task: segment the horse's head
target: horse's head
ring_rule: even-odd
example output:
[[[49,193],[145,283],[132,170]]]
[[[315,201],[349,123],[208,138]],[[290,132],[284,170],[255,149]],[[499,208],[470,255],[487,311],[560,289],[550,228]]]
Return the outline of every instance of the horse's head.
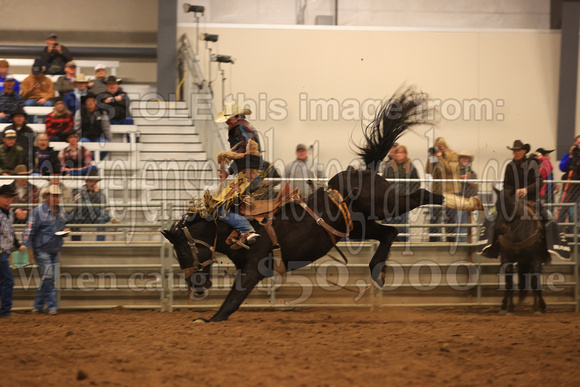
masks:
[[[519,198],[516,194],[503,190],[500,191],[494,188],[497,196],[496,209],[499,214],[501,211],[501,218],[506,221],[510,222],[517,218],[521,218],[522,215],[524,215],[527,204],[526,200]]]
[[[536,209],[534,205],[526,200],[504,190],[500,191],[495,190],[498,197],[496,208],[498,212],[498,216],[502,221],[500,232],[500,242],[504,247],[508,247],[515,250],[519,250],[536,242],[540,235],[543,226],[536,215]]]
[[[215,222],[209,222],[197,215],[187,215],[172,226],[170,230],[162,230],[161,233],[168,241],[172,243],[175,256],[179,263],[181,268],[185,274],[185,278],[190,288],[198,294],[204,293],[206,289],[210,288],[213,284],[210,280],[210,269],[213,262],[215,254],[214,245],[216,233],[217,232]]]

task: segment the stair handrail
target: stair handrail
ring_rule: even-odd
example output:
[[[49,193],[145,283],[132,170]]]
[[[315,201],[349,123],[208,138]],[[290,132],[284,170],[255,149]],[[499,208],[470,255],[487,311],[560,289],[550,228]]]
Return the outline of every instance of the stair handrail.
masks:
[[[216,160],[217,153],[224,150],[229,149],[227,138],[227,130],[225,125],[215,123],[213,119],[218,111],[213,101],[213,95],[199,65],[199,56],[195,54],[194,49],[186,34],[182,34],[179,39],[178,60],[178,73],[181,72],[180,77],[180,85],[182,85],[183,99],[187,104],[201,141],[208,155],[208,160]],[[204,108],[198,105],[199,102],[203,102]]]

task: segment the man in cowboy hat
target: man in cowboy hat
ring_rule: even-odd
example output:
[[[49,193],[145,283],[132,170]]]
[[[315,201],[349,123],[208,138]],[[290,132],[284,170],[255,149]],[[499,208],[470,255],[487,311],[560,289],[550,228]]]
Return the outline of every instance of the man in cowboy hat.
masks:
[[[104,224],[110,222],[113,224],[120,224],[120,221],[110,216],[105,210],[105,208],[98,206],[107,203],[106,195],[100,188],[98,184],[101,179],[97,170],[91,170],[86,177],[85,185],[79,189],[73,190],[74,201],[78,204],[84,204],[88,205],[77,208],[74,223],[89,224]],[[96,241],[106,241],[105,235],[96,235]],[[72,241],[81,241],[81,235],[72,235]],[[97,232],[105,232],[105,227],[98,227]]]
[[[25,212],[19,209],[13,213],[9,208],[16,194],[9,185],[2,185],[0,188],[0,297],[1,301],[0,310],[0,317],[7,317],[11,315],[12,300],[14,281],[9,261],[10,255],[14,247],[22,252],[26,247],[20,244],[14,233],[13,225],[15,217],[19,218],[26,217]]]
[[[130,98],[119,85],[119,80],[114,76],[112,75],[106,78],[106,91],[103,93],[97,96],[97,100],[99,109],[107,111],[111,124],[116,125],[132,125],[134,122],[130,115]]]
[[[52,184],[44,191],[44,203],[34,209],[30,215],[26,226],[23,232],[23,241],[25,246],[32,249],[36,262],[41,270],[42,276],[34,303],[33,312],[42,312],[46,304],[49,315],[56,315],[58,306],[55,285],[55,276],[59,253],[63,245],[63,238],[70,231],[65,224],[64,211],[59,204],[62,193],[58,185]]]
[[[79,110],[81,106],[81,98],[87,95],[88,91],[87,84],[88,86],[88,81],[85,75],[81,73],[76,76],[74,80],[75,89],[65,95],[64,99],[64,103],[74,116],[77,110]]]
[[[13,203],[16,204],[37,204],[39,200],[39,191],[37,187],[33,184],[29,182],[28,178],[24,178],[29,175],[32,171],[27,169],[26,165],[17,165],[14,171],[14,175],[22,177],[15,180],[10,184],[10,186],[16,194]],[[23,221],[17,220],[16,223],[26,223]]]
[[[12,129],[16,131],[17,136],[16,141],[16,145],[20,146],[25,151],[25,158],[24,163],[30,168],[32,168],[33,160],[33,154],[34,142],[36,134],[32,128],[27,123],[27,114],[23,108],[19,107],[11,113],[10,119],[13,122],[4,129],[7,131]]]
[[[250,139],[254,140],[261,149],[257,131],[246,119],[246,115],[252,114],[251,110],[240,107],[236,102],[231,102],[224,105],[224,110],[217,114],[215,118],[215,122],[220,123],[226,123],[228,127],[228,141],[232,152],[244,153]]]
[[[553,220],[552,215],[541,204],[539,200],[540,196],[540,189],[542,185],[542,179],[540,175],[538,163],[535,159],[526,157],[527,154],[530,150],[530,144],[524,144],[521,140],[515,140],[512,147],[507,146],[513,153],[513,160],[507,165],[503,182],[503,190],[509,195],[537,203],[538,212],[545,229],[546,241],[548,252],[557,257],[567,259],[570,257],[570,249],[567,245],[566,241],[560,237],[557,224]],[[499,254],[500,248],[498,238],[498,230],[501,225],[504,214],[498,211],[498,216],[493,226],[485,224],[482,230],[482,234],[487,233],[479,242],[482,255],[489,258],[497,258]]]

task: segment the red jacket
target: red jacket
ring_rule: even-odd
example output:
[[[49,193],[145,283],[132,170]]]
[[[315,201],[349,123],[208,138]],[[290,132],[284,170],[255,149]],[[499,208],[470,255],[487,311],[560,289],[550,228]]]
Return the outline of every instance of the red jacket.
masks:
[[[49,137],[49,140],[52,140],[52,137],[56,136],[61,137],[64,141],[68,133],[73,131],[74,123],[73,116],[69,114],[58,117],[53,117],[53,111],[46,116],[45,120],[46,128],[46,132]]]

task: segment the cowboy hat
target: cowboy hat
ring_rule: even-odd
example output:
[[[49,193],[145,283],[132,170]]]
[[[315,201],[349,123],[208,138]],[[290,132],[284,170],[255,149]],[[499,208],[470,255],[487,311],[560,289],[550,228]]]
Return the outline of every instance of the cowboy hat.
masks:
[[[11,185],[7,184],[0,186],[0,196],[15,196],[17,195],[14,191],[13,187]]]
[[[18,165],[14,168],[14,174],[17,175],[27,175],[31,173],[32,171],[27,169],[26,165],[22,164]]]
[[[513,146],[514,147],[509,148],[511,147],[507,146],[507,149],[514,151],[524,149],[526,152],[527,154],[530,150],[530,144],[522,144],[524,143],[520,140],[515,140]]]
[[[555,150],[546,150],[543,148],[538,148],[536,151],[536,153],[540,153],[543,156],[548,154],[554,151]]]
[[[27,114],[23,107],[18,107],[13,111],[11,112],[10,117],[12,119],[17,115],[21,115],[25,117],[27,117]]]
[[[231,102],[224,105],[224,110],[218,113],[215,117],[214,121],[220,123],[226,122],[230,117],[238,115],[248,115],[252,114],[252,110],[242,108],[235,102]]]
[[[472,160],[473,162],[474,156],[471,154],[466,150],[463,150],[458,154],[458,158],[465,157],[469,158],[471,162]]]
[[[46,189],[42,192],[42,196],[49,195],[62,195],[62,192],[60,186],[57,184],[50,184],[49,186],[45,188]]]
[[[85,75],[86,74],[80,73],[74,78],[74,82],[84,83],[88,83],[88,80]]]

